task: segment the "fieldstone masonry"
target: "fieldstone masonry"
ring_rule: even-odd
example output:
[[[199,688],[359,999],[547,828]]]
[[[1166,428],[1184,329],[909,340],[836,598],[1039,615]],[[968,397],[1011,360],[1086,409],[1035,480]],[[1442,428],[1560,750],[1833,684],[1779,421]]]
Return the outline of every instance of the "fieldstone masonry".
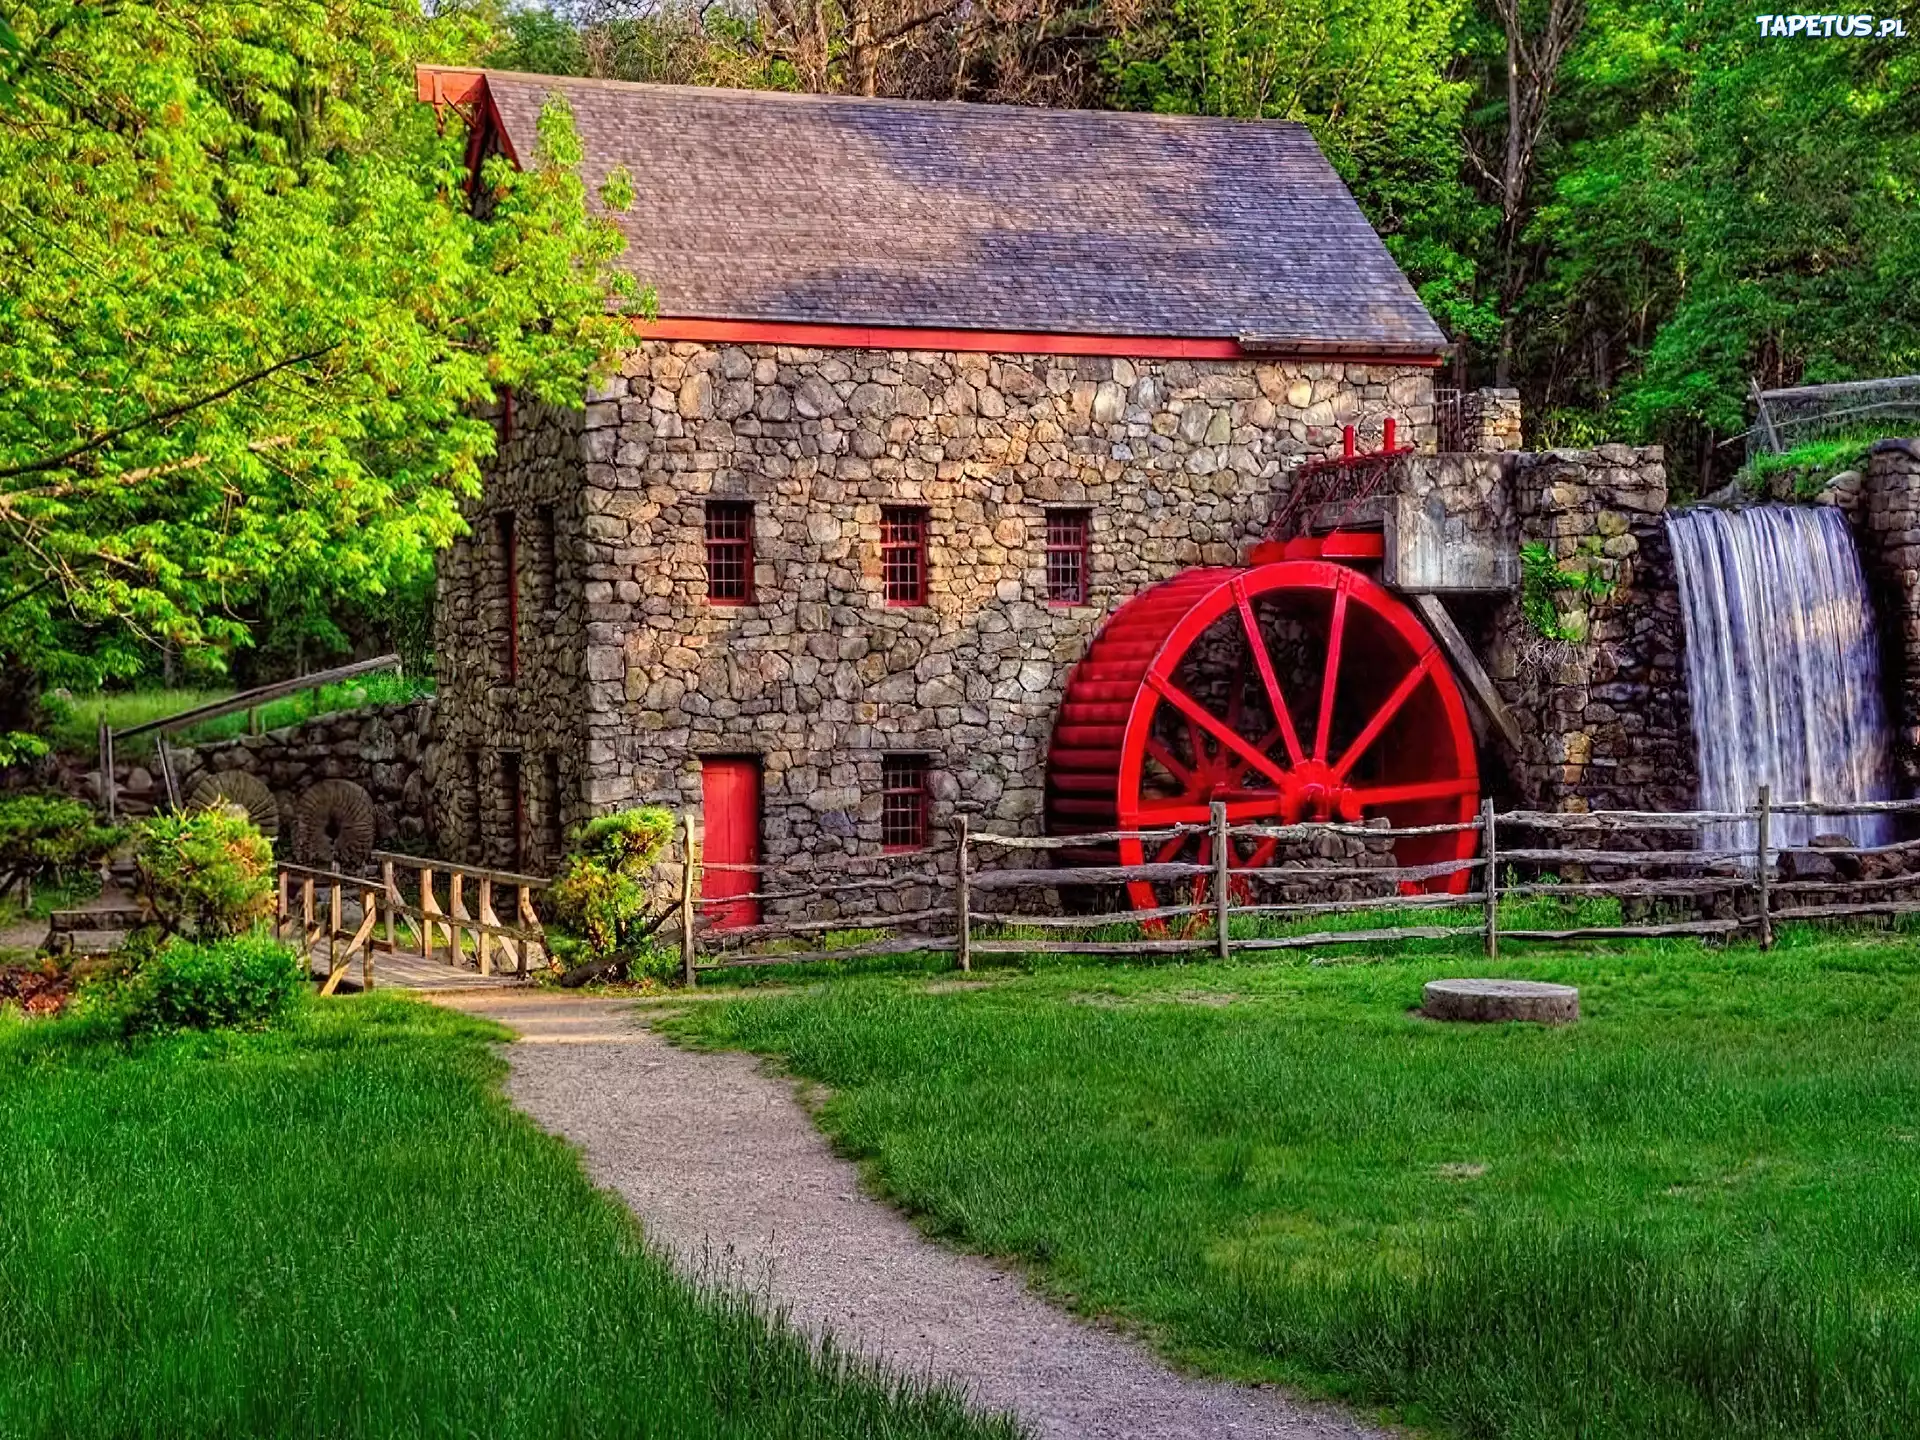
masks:
[[[762,768],[764,853],[773,864],[878,853],[883,768],[888,753],[927,756],[933,844],[961,812],[985,829],[1038,830],[1046,754],[1067,674],[1117,604],[1192,565],[1245,563],[1302,460],[1338,452],[1342,424],[1357,424],[1369,449],[1389,414],[1425,453],[1435,442],[1430,370],[1408,365],[1164,361],[644,342],[579,414],[523,406],[469,518],[474,533],[443,564],[438,625],[442,718],[431,779],[443,848],[455,857],[542,868],[566,823],[613,806],[653,802],[698,811],[703,757],[754,755]],[[1525,732],[1521,754],[1490,754],[1488,786],[1503,801],[1550,807],[1690,806],[1695,786],[1678,606],[1662,519],[1668,488],[1659,449],[1517,453],[1501,440],[1482,454],[1415,456],[1400,469],[1392,502],[1427,516],[1435,536],[1500,556],[1540,539],[1568,564],[1598,568],[1615,588],[1583,612],[1584,642],[1545,642],[1525,625],[1516,595],[1463,596],[1460,617]],[[723,607],[705,596],[705,505],[712,499],[752,504],[753,603]],[[924,506],[929,520],[927,604],[890,606],[881,574],[881,509]],[[1044,530],[1054,507],[1086,510],[1091,528],[1088,603],[1048,603]],[[516,658],[506,635],[511,560],[520,636]]]
[[[1920,439],[1887,439],[1872,446],[1864,489],[1864,509],[1855,513],[1863,564],[1874,600],[1894,733],[1894,756],[1902,787],[1908,791],[1920,781]]]
[[[432,698],[394,705],[370,706],[325,716],[268,732],[172,750],[182,795],[188,795],[202,775],[239,770],[253,774],[268,786],[279,803],[282,837],[292,838],[295,807],[306,790],[324,779],[348,779],[365,789],[375,804],[376,842],[381,848],[416,849],[433,834],[429,781],[436,705]]]
[[[1669,491],[1661,448],[1606,445],[1593,450],[1522,453],[1511,457],[1511,484],[1520,542],[1545,542],[1563,566],[1596,569],[1613,584],[1609,594],[1590,603],[1562,591],[1563,618],[1583,641],[1545,641],[1528,625],[1517,601],[1501,609],[1487,638],[1488,668],[1527,734],[1524,753],[1509,759],[1516,798],[1549,809],[1687,809],[1696,801],[1697,771],[1684,669],[1684,630],[1663,517]]]
[[[1292,464],[1338,451],[1344,423],[1374,444],[1389,414],[1417,444],[1433,445],[1431,370],[1411,365],[1163,361],[644,342],[577,418],[525,408],[470,518],[474,532],[443,568],[438,639],[446,720],[436,787],[449,851],[498,860],[515,807],[495,792],[501,753],[514,754],[525,807],[536,754],[560,755],[563,817],[644,801],[698,809],[702,756],[750,753],[762,762],[766,854],[774,861],[877,850],[883,755],[926,754],[936,839],[961,808],[983,825],[1031,830],[1039,825],[1046,749],[1067,673],[1120,601],[1192,565],[1240,563],[1271,517]],[[523,640],[518,683],[504,683],[504,552],[494,514],[508,506],[524,538],[532,509],[551,506],[557,555],[556,602],[528,626],[528,551],[518,546]],[[704,504],[712,498],[753,503],[755,604],[716,607],[704,595]],[[929,511],[929,603],[902,609],[886,603],[880,567],[881,508],[920,505]],[[1092,585],[1084,606],[1046,601],[1044,523],[1054,506],[1089,511]]]
[[[1484,388],[1459,394],[1456,399],[1457,421],[1442,428],[1451,431],[1456,428],[1458,433],[1445,435],[1443,443],[1454,445],[1463,453],[1502,453],[1519,451],[1523,444],[1521,399],[1517,390],[1509,388]]]

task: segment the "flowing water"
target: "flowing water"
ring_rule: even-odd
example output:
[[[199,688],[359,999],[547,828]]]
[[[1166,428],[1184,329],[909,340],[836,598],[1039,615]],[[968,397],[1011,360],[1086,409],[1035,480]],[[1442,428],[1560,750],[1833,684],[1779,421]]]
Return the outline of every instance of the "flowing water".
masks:
[[[1674,513],[1667,520],[1684,620],[1687,673],[1703,809],[1735,812],[1753,807],[1760,785],[1769,784],[1773,803],[1812,800],[1831,804],[1892,797],[1889,732],[1880,688],[1877,643],[1862,571],[1845,518],[1833,508],[1767,505],[1734,511],[1704,508]],[[1886,817],[1781,815],[1772,820],[1773,845],[1804,844],[1816,834],[1845,834],[1858,844],[1880,844],[1892,837]],[[1709,848],[1752,845],[1751,825],[1706,837]]]

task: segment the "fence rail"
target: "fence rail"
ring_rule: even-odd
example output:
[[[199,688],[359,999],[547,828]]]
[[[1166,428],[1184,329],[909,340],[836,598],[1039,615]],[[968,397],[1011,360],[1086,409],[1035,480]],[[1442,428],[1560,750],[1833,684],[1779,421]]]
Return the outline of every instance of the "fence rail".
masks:
[[[1920,816],[1920,801],[1873,801],[1847,805],[1773,801],[1764,787],[1747,811],[1496,812],[1489,801],[1472,820],[1394,829],[1338,823],[1228,824],[1224,806],[1213,807],[1212,822],[1060,838],[977,833],[960,819],[950,851],[856,856],[826,866],[702,865],[692,816],[685,817],[679,895],[683,979],[691,985],[702,971],[910,954],[951,954],[962,971],[978,956],[1020,954],[1151,955],[1256,952],[1476,936],[1491,957],[1503,942],[1753,935],[1766,948],[1779,921],[1920,913],[1920,872],[1896,868],[1920,850],[1920,838],[1880,845],[1774,845],[1774,820],[1782,814]],[[1253,847],[1271,842],[1390,841],[1475,833],[1478,853],[1467,858],[1412,863],[1240,863]],[[912,887],[915,903],[831,916],[756,916],[751,923],[728,923],[736,905],[898,894]],[[1177,840],[1198,858],[1045,866],[1027,859],[1127,842],[1155,856]],[[1061,890],[1083,888],[1094,894],[1149,883],[1166,903],[1143,909],[1096,903],[1081,914],[1061,904]],[[1371,912],[1406,922],[1296,934],[1247,932],[1249,925]],[[701,895],[704,872],[752,874],[754,891]],[[1578,901],[1621,901],[1619,918],[1580,920]],[[1338,898],[1295,898],[1298,888],[1336,884],[1361,892]],[[1528,916],[1525,901],[1570,901],[1569,915]],[[1730,825],[1753,837],[1750,846],[1706,848]],[[1068,935],[1119,927],[1133,933]],[[1462,888],[1433,890],[1451,879]]]
[[[551,954],[533,896],[549,884],[544,878],[388,852],[375,852],[378,874],[354,875],[279,862],[273,931],[278,939],[297,938],[309,961],[324,943],[328,971],[320,993],[333,994],[358,955],[362,965],[362,987],[371,991],[375,982],[375,953],[414,954],[424,961],[439,961],[455,971],[467,970],[470,944],[474,970],[480,977],[509,972],[523,978],[533,970],[536,952],[543,967]],[[497,899],[508,909],[506,920],[498,914]]]
[[[118,729],[111,728],[102,716],[97,727],[98,765],[101,781],[100,800],[107,820],[117,819],[118,795],[114,774],[116,743],[149,733],[156,733],[155,753],[169,809],[179,809],[182,801],[166,736],[181,729],[243,710],[250,711],[267,702],[309,689],[382,671],[402,671],[402,660],[396,653],[331,668],[258,687],[161,718]]]

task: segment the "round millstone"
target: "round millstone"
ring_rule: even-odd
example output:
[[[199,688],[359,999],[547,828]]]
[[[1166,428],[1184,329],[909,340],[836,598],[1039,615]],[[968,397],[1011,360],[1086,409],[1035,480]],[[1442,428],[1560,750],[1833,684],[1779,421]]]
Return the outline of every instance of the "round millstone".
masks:
[[[1579,991],[1574,987],[1534,981],[1465,978],[1438,980],[1426,983],[1423,993],[1423,1013],[1433,1019],[1471,1022],[1526,1021],[1541,1023],[1569,1023],[1579,1019]]]

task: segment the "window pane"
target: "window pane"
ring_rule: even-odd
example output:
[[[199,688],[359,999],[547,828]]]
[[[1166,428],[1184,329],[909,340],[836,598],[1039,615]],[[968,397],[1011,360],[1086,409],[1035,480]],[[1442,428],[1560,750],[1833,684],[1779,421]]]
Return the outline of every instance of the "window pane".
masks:
[[[888,755],[882,761],[883,799],[881,822],[883,846],[890,849],[920,848],[926,844],[926,786],[927,758],[919,755]]]
[[[746,603],[752,600],[752,505],[744,502],[711,501],[706,508],[706,544],[708,595],[711,600],[721,603]]]
[[[926,547],[927,511],[916,507],[885,507],[882,512],[881,558],[885,598],[889,604],[916,605],[926,603]]]
[[[1088,512],[1081,510],[1048,511],[1046,542],[1046,582],[1048,600],[1054,603],[1085,604],[1088,597]]]

